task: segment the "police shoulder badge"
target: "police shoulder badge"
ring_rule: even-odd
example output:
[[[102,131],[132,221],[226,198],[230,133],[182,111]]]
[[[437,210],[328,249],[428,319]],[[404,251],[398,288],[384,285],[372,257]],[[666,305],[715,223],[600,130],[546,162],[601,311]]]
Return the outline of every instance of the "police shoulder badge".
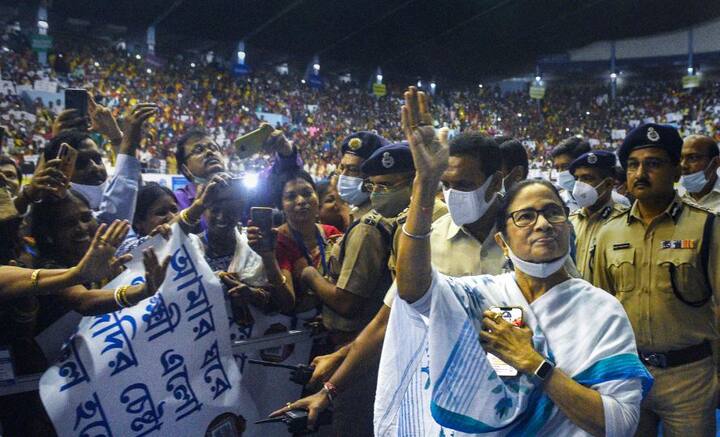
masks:
[[[587,158],[587,162],[590,164],[596,164],[598,160],[597,155],[593,154],[595,153],[590,153]]]
[[[647,133],[647,139],[653,142],[656,142],[660,140],[660,136],[658,132],[652,127],[649,127]]]
[[[355,151],[361,148],[362,144],[362,141],[358,138],[353,138],[349,140],[348,145],[349,149]]]
[[[395,161],[394,159],[389,152],[384,152],[381,161],[382,166],[387,169],[392,168],[394,165]]]

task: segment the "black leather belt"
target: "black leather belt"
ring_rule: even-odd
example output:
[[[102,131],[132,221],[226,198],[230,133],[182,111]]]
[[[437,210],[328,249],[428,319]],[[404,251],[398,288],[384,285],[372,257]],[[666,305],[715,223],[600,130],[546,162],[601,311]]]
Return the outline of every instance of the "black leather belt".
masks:
[[[674,367],[699,361],[712,355],[712,349],[709,341],[682,349],[663,353],[653,352],[639,352],[639,357],[645,365],[654,367],[663,368]]]

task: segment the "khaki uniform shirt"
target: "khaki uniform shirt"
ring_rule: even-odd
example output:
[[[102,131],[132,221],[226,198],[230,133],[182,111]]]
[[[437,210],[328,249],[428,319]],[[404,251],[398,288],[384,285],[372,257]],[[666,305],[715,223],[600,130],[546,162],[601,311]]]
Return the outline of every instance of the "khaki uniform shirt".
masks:
[[[391,284],[391,276],[388,267],[388,260],[391,249],[390,244],[394,229],[394,219],[387,219],[374,212],[370,212],[361,218],[359,223],[354,226],[344,237],[344,242],[335,245],[330,255],[330,266],[331,276],[335,281],[337,287],[355,295],[364,298],[363,305],[352,318],[347,318],[338,314],[327,305],[323,305],[323,322],[327,328],[346,332],[359,331],[370,321],[380,308],[384,294]],[[341,248],[344,244],[345,248],[344,257],[340,260]]]
[[[364,217],[368,213],[372,210],[371,202],[367,201],[359,206],[352,206],[350,210],[350,223],[351,223]]]
[[[682,196],[683,200],[687,200],[689,202],[697,204],[707,209],[711,210],[715,212],[720,212],[720,178],[719,176],[712,190],[707,194],[701,198],[697,200],[688,193],[687,192]]]
[[[586,208],[581,208],[572,213],[569,218],[574,228],[576,239],[576,255],[577,267],[583,279],[591,282],[592,276],[592,269],[590,265],[591,251],[594,250],[596,237],[599,231],[607,221],[619,215],[628,208],[610,200],[604,207],[589,216]]]
[[[593,284],[616,295],[625,308],[634,330],[638,349],[645,352],[665,352],[684,348],[717,338],[718,334],[714,316],[712,300],[698,308],[687,305],[677,298],[673,290],[673,282],[676,290],[688,301],[697,301],[713,290],[717,296],[720,286],[720,219],[715,219],[712,241],[703,241],[703,228],[710,212],[684,202],[677,195],[672,203],[646,227],[640,219],[637,203],[629,210],[608,222],[598,233],[593,263]],[[703,269],[700,254],[702,244],[709,244],[708,276],[710,283],[706,284],[706,275]],[[670,271],[674,269],[675,273],[672,281]]]
[[[393,243],[392,250],[388,264],[393,277],[395,277],[397,253],[399,239],[402,231],[401,227],[403,226],[407,218],[408,209],[406,209],[396,217],[397,225],[393,239]],[[432,218],[433,223],[441,217],[448,213],[447,205],[440,200],[436,199],[433,207]]]
[[[502,251],[493,238],[497,231],[493,228],[482,243],[463,228],[454,224],[449,213],[433,222],[432,231],[430,238],[432,265],[441,273],[451,276],[468,276],[486,274],[499,274],[503,272],[507,262]],[[391,307],[396,294],[396,288],[392,287],[387,293],[384,300],[385,305]]]

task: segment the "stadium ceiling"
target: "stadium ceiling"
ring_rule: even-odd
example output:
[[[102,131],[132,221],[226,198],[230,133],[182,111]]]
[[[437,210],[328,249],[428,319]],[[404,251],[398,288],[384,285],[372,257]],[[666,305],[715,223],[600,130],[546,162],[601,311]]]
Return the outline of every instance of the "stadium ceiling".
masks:
[[[162,47],[163,34],[175,34],[228,44],[245,39],[248,45],[308,59],[318,53],[323,63],[371,68],[381,65],[384,71],[429,79],[433,77],[456,81],[475,81],[484,78],[532,71],[538,56],[563,52],[596,41],[654,34],[683,28],[720,16],[720,1],[696,0],[336,0],[51,0],[50,14],[127,26],[130,31],[142,31],[156,19],[162,18],[157,30],[158,42]]]

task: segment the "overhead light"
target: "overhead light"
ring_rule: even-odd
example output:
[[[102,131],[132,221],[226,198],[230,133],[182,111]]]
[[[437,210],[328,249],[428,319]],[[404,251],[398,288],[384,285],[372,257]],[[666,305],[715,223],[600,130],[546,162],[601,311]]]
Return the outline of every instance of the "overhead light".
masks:
[[[542,81],[541,80],[541,76],[537,75],[535,77],[535,81],[538,82]]]
[[[612,80],[613,80],[617,79],[617,75],[614,71],[610,76]]]
[[[301,83],[304,84],[306,83],[305,79],[301,79]]]
[[[568,132],[571,130],[569,128],[565,128],[565,131]]]
[[[197,65],[193,62],[190,63],[191,68],[195,68],[196,66]]]
[[[692,67],[688,67],[687,70],[688,74],[691,75],[693,74],[694,70],[694,68]]]
[[[480,83],[478,86],[480,87],[478,88],[483,88],[483,84]]]
[[[435,82],[431,82],[430,85],[431,89],[435,89],[436,88],[436,84]]]
[[[313,66],[313,68],[316,72],[320,70],[320,64],[318,63],[314,63]]]
[[[586,115],[590,115],[590,112],[588,111],[586,111]]]
[[[99,67],[100,66],[99,62],[95,61],[94,64],[95,67]]]
[[[146,71],[147,74],[152,74],[152,70],[149,68],[147,68]]]
[[[522,113],[517,113],[518,118],[519,117],[522,117]]]
[[[381,83],[383,79],[383,75],[381,74],[377,74],[376,77],[377,82],[380,83]]]
[[[423,81],[419,80],[417,82],[417,87],[420,88],[422,87],[422,82]]]
[[[140,60],[142,58],[140,54],[136,54],[136,56],[135,56],[137,60]]]

